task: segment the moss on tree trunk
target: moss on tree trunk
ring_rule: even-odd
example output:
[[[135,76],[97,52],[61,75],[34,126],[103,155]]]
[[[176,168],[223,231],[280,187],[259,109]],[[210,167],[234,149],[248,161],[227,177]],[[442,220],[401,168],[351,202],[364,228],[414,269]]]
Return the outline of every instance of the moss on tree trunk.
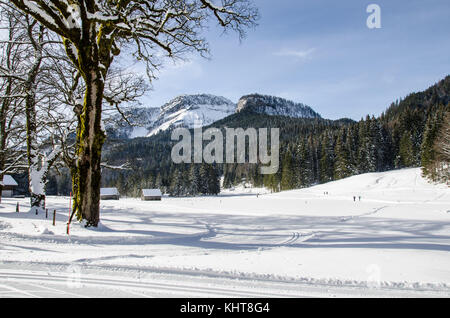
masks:
[[[77,155],[76,172],[73,178],[74,206],[79,220],[86,220],[86,226],[97,226],[100,219],[100,194],[101,172],[101,152],[105,139],[105,134],[102,129],[101,120],[102,101],[104,85],[100,72],[94,69],[85,73],[86,89],[84,103],[82,112],[80,116],[80,124],[77,133]]]

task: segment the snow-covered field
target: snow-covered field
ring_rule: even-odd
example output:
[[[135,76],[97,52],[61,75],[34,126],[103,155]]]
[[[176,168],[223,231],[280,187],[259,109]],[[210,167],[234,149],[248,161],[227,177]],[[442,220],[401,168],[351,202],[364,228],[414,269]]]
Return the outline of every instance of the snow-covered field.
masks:
[[[135,199],[122,199],[118,201],[101,201],[101,224],[98,229],[86,229],[77,223],[71,224],[70,235],[65,234],[69,210],[69,197],[48,197],[49,216],[28,213],[28,199],[3,199],[0,205],[0,297],[212,297],[404,297],[450,297],[450,189],[445,185],[431,185],[421,177],[420,169],[406,169],[383,173],[366,174],[306,189],[271,194],[258,189],[236,189],[215,197],[181,198],[165,198],[160,202],[145,202]],[[52,226],[53,208],[57,211],[56,226]],[[20,205],[20,213],[15,212],[17,201]]]

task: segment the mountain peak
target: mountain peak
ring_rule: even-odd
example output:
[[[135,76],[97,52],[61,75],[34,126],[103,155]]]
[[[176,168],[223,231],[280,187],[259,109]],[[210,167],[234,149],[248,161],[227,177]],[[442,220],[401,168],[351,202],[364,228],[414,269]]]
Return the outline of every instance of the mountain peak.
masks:
[[[149,132],[148,136],[154,135],[161,131],[178,127],[194,128],[195,125],[205,126],[209,125],[234,113],[237,105],[226,98],[218,96],[206,94],[198,94],[196,95],[181,95],[175,98],[161,107],[161,111],[153,126],[153,129]]]
[[[302,103],[298,103],[279,97],[254,93],[256,94],[244,95],[238,102],[236,112],[247,111],[277,116],[287,116],[297,118],[320,118],[322,117],[310,107]]]
[[[203,105],[215,105],[234,104],[229,100],[224,97],[207,94],[202,94],[188,95],[184,94],[186,95],[181,95],[176,97],[161,107],[161,112],[171,112],[179,110],[181,108],[189,108],[190,106]]]

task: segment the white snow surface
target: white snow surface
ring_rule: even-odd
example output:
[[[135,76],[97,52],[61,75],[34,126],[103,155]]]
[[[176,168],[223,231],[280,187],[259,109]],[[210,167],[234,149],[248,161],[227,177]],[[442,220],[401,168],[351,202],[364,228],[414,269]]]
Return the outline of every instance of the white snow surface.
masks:
[[[47,197],[48,215],[29,213],[29,199],[3,199],[0,208],[0,297],[252,297],[450,297],[450,191],[447,185],[432,185],[422,178],[420,169],[405,169],[388,172],[366,174],[305,189],[272,194],[263,189],[236,188],[213,197],[177,198],[163,197],[162,201],[142,201],[136,198],[101,202],[101,223],[97,229],[87,229],[78,223],[71,224],[70,235],[66,235],[66,224],[69,214],[69,197]],[[53,209],[56,209],[56,226],[52,225]],[[14,212],[18,201],[20,205],[20,213]]]

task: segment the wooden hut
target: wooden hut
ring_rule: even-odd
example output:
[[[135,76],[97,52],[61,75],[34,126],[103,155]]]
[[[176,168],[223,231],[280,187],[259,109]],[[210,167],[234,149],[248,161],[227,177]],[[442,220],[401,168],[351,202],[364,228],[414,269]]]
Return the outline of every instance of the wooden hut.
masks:
[[[144,189],[142,190],[141,199],[144,201],[161,201],[162,197],[162,194],[160,189]]]
[[[11,175],[5,175],[3,176],[3,180],[0,184],[2,185],[2,197],[13,197],[14,191],[18,186],[18,184]]]

